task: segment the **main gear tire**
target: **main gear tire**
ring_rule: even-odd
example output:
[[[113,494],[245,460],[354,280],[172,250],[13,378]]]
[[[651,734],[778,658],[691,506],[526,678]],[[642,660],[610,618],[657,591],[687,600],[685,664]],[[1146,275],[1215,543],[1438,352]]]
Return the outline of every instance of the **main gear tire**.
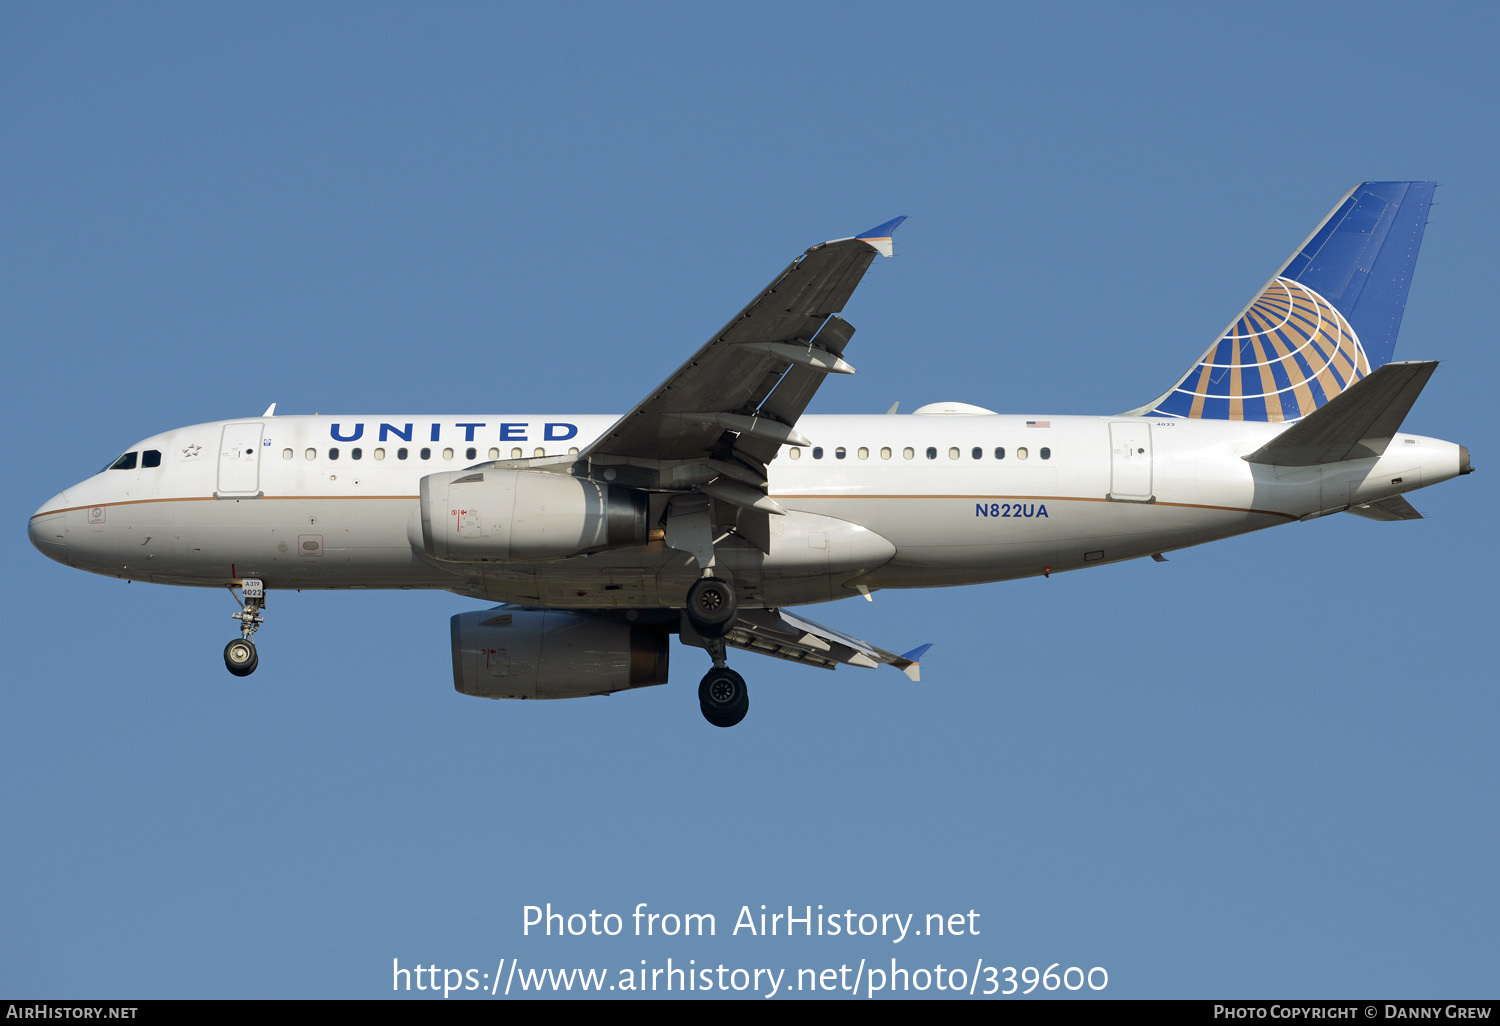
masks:
[[[706,674],[700,683],[699,690],[700,708],[705,718],[710,724],[720,727],[732,727],[743,720],[748,710],[748,689],[742,676],[729,668],[717,668]]]
[[[732,586],[725,580],[715,577],[703,577],[694,582],[687,593],[686,610],[689,621],[694,629],[705,638],[714,639],[723,637],[735,620],[737,613],[737,602]]]

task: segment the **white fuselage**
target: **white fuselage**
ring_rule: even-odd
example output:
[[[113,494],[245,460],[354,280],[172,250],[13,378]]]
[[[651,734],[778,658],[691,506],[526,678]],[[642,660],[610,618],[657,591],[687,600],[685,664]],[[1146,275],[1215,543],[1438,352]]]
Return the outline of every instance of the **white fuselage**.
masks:
[[[816,447],[784,448],[769,470],[769,494],[788,514],[772,517],[769,554],[730,534],[715,549],[719,565],[734,575],[742,606],[781,606],[847,597],[857,589],[947,586],[1026,577],[1151,555],[1385,498],[1460,474],[1460,446],[1401,432],[1381,457],[1292,469],[1252,464],[1243,459],[1283,429],[1284,425],[1140,417],[962,415],[805,416],[796,426]],[[210,423],[168,431],[137,443],[135,469],[107,469],[55,496],[31,518],[32,541],[53,559],[98,573],[140,581],[220,587],[259,577],[267,588],[439,588],[494,600],[567,608],[676,607],[700,570],[690,555],[668,547],[656,532],[646,545],[550,561],[468,564],[438,562],[423,552],[416,513],[422,476],[492,461],[566,455],[584,447],[617,420],[609,416],[431,417],[276,416]]]

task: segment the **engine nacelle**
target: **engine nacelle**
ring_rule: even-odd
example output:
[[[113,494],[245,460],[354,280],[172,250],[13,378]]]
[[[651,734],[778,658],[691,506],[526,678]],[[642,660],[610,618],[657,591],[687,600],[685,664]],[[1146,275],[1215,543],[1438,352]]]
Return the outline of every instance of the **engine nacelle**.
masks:
[[[646,544],[648,536],[646,493],[563,475],[528,471],[486,468],[427,475],[420,482],[421,547],[433,558],[448,561],[497,561],[555,559],[596,551]]]
[[[452,653],[455,689],[463,694],[496,699],[560,699],[608,694],[616,691],[666,683],[668,670],[669,634],[665,628],[634,625],[587,614],[552,611],[500,608],[460,614],[451,618]]]

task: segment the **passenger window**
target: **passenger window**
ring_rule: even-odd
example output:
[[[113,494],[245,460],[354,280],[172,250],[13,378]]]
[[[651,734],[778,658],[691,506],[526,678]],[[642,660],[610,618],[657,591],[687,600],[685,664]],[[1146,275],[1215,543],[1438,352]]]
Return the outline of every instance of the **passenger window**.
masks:
[[[995,460],[1003,460],[1005,457],[1006,451],[1004,447],[997,447],[994,451]]]
[[[511,451],[511,459],[519,459],[523,457],[523,450],[519,447],[514,447]]]
[[[386,451],[383,447],[379,447],[372,451],[375,460],[380,461],[384,460],[386,456]]]
[[[351,450],[351,459],[356,460],[360,460],[363,454],[361,447],[356,447]]]
[[[576,447],[570,447],[568,451],[568,455],[573,456],[577,456],[580,450]]]
[[[913,447],[905,447],[903,450],[903,458],[907,460],[913,460],[915,455]]]
[[[960,449],[956,447],[951,447],[948,453],[950,460],[956,460],[960,458]]]
[[[420,450],[419,456],[421,460],[425,461],[431,459],[431,449],[425,447]]]
[[[857,452],[857,455],[860,460],[866,460],[869,456],[869,449],[866,447],[860,447]]]
[[[500,456],[500,449],[493,447],[488,450],[488,458],[492,460],[497,460]]]
[[[129,452],[119,457],[108,469],[114,469],[129,470],[136,469],[138,457],[138,453],[134,452]]]
[[[835,449],[835,457],[840,460],[846,459],[846,449],[841,446]]]
[[[445,447],[442,452],[442,459],[450,461],[454,458],[454,450],[450,447]]]
[[[339,449],[336,447],[331,447],[328,452],[328,457],[330,461],[336,461],[339,457]]]
[[[317,450],[314,448],[307,448],[304,454],[305,460],[312,461],[316,459]]]
[[[890,447],[882,447],[881,452],[881,460],[888,460],[892,458],[892,451]]]
[[[477,458],[477,447],[468,447],[466,450],[466,459],[471,461]]]
[[[147,450],[142,453],[142,467],[145,469],[156,468],[160,466],[161,462],[161,454],[159,450]],[[284,458],[291,459],[291,450],[287,449]]]
[[[1039,450],[1040,459],[1049,460],[1051,457],[1051,451],[1049,447],[1044,447]]]
[[[1015,454],[1018,460],[1024,460],[1028,458],[1029,453],[1027,447],[1018,447]]]
[[[926,457],[930,460],[935,460],[937,457],[937,449],[934,447],[928,447],[926,451]]]
[[[815,460],[819,460],[823,458],[823,451],[822,447],[814,447],[812,450],[812,455]]]
[[[971,454],[973,459],[977,460],[982,459],[983,453],[982,448],[978,447],[974,447]]]
[[[534,451],[534,457],[539,458],[546,456],[546,452],[545,448],[541,447],[537,447]]]
[[[291,448],[285,448],[283,451],[282,458],[288,461],[293,459],[294,453]]]
[[[397,449],[397,459],[403,461],[408,458],[408,449],[404,447]]]
[[[789,459],[796,460],[800,459],[801,453],[801,449],[798,447],[792,446],[789,451]]]

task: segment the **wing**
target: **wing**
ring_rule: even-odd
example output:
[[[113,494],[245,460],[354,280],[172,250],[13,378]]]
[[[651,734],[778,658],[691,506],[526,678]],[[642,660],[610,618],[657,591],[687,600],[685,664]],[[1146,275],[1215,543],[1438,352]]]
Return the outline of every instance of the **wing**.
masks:
[[[842,664],[872,668],[882,664],[893,665],[914,681],[920,680],[919,660],[932,645],[924,645],[903,655],[897,655],[782,610],[742,610],[724,640],[734,647],[830,669]]]
[[[794,261],[681,367],[578,456],[592,468],[613,468],[611,480],[641,488],[684,491],[697,490],[733,506],[779,513],[765,503],[765,466],[785,444],[810,445],[792,428],[827,373],[853,373],[841,355],[855,329],[837,316],[877,254],[892,255],[891,233],[905,218],[900,216],[861,235],[816,245]]]

